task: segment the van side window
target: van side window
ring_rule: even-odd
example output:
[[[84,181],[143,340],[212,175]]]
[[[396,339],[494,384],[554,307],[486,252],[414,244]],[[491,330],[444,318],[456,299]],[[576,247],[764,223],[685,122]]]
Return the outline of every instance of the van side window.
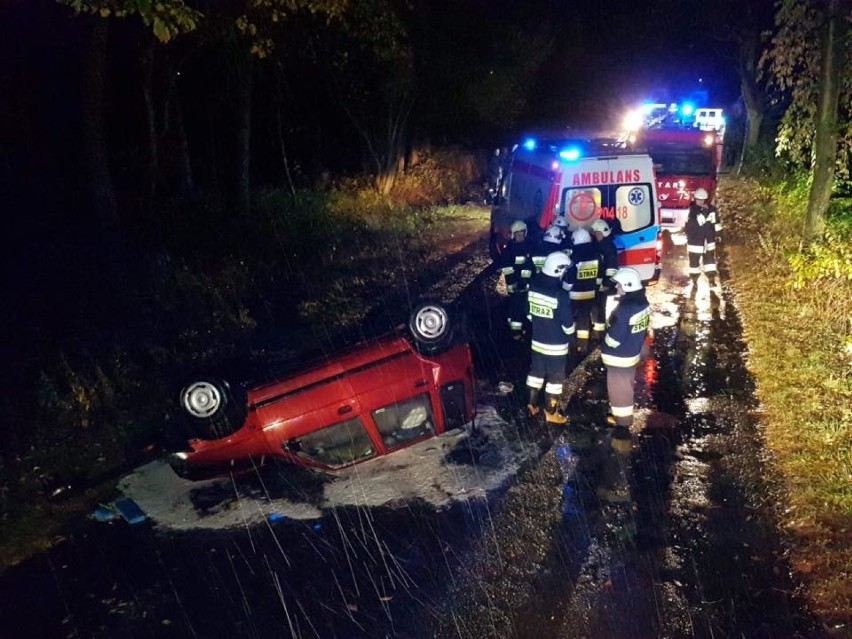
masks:
[[[386,447],[392,448],[434,432],[434,423],[430,398],[428,394],[424,393],[415,397],[390,404],[372,411],[373,419]]]
[[[300,456],[307,457],[322,464],[333,467],[346,465],[372,456],[376,453],[359,417],[355,417],[294,439],[287,443],[285,447]]]

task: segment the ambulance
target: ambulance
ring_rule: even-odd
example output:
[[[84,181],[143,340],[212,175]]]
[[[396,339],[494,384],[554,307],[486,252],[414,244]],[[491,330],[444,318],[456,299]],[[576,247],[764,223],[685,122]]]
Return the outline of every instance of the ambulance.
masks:
[[[530,236],[534,242],[547,227],[561,216],[571,230],[589,226],[600,217],[611,223],[620,265],[636,269],[647,284],[656,283],[660,276],[662,247],[660,210],[652,159],[648,154],[630,152],[609,141],[541,141],[530,138],[515,149],[506,183],[508,192],[505,202],[491,211],[491,254],[495,260],[510,239],[510,227],[513,221],[522,220],[527,223]]]

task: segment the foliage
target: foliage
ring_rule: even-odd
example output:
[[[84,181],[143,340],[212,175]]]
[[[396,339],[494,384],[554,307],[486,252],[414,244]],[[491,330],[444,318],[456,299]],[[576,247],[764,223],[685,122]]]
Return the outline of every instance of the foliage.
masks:
[[[787,258],[792,271],[791,280],[793,288],[800,289],[810,286],[830,286],[833,281],[852,281],[852,214],[830,221],[822,238],[804,246],[799,250],[788,251]]]
[[[761,59],[761,66],[770,86],[778,91],[775,97],[776,103],[783,98],[788,98],[789,102],[778,128],[776,152],[798,167],[810,167],[815,133],[815,119],[818,100],[818,83],[821,64],[821,28],[825,18],[823,4],[807,0],[780,0],[775,20],[776,28]],[[842,71],[842,84],[838,115],[840,125],[837,162],[838,177],[848,180],[850,155],[852,151],[852,61],[849,56],[852,35],[847,33],[847,45]]]
[[[271,55],[275,49],[276,37],[280,31],[277,26],[299,14],[322,15],[328,20],[339,18],[348,5],[348,0],[247,0],[246,13],[241,13],[236,19],[237,29],[251,40],[251,52],[259,58],[265,58]]]
[[[168,42],[180,34],[194,31],[202,17],[200,12],[186,5],[185,0],[58,0],[61,4],[65,4],[79,14],[87,14],[104,18],[112,16],[121,18],[133,15],[138,16],[146,27],[151,28],[155,36],[162,42]]]

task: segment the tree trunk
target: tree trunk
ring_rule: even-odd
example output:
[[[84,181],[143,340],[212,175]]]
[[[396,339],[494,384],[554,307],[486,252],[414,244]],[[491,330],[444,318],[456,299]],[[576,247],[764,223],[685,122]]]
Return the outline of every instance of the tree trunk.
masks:
[[[172,103],[175,126],[175,132],[177,137],[178,155],[178,159],[177,166],[179,174],[179,190],[182,196],[194,199],[198,196],[198,190],[194,181],[188,140],[184,123],[182,105],[179,93],[176,93]]]
[[[94,18],[91,42],[87,62],[84,90],[84,135],[83,139],[88,173],[88,187],[91,204],[96,215],[105,231],[117,231],[117,211],[104,130],[104,112],[103,99],[105,86],[106,62],[108,35],[108,21],[101,18]]]
[[[296,191],[291,172],[283,134],[283,125],[281,112],[283,105],[282,86],[281,88],[283,71],[279,68],[276,77],[276,127],[283,170],[283,176],[287,184],[292,197],[295,197]]]
[[[159,136],[157,127],[153,77],[154,73],[154,37],[150,36],[145,44],[141,62],[142,70],[142,88],[145,107],[148,143],[148,155],[145,168],[143,191],[143,209],[145,217],[150,217],[152,212],[157,189],[159,160]]]
[[[819,80],[819,94],[815,127],[813,175],[804,228],[804,239],[809,240],[820,235],[824,228],[835,172],[837,133],[837,119],[840,84],[840,69],[842,61],[845,32],[845,21],[840,14],[839,0],[828,0],[822,52],[822,62]]]
[[[737,172],[741,171],[743,164],[757,145],[759,138],[761,125],[764,118],[766,99],[758,81],[758,66],[759,46],[758,35],[754,33],[754,37],[750,37],[742,41],[739,47],[739,58],[737,67],[740,80],[741,91],[747,115],[746,127],[744,132],[743,147]]]
[[[251,57],[248,53],[244,53],[237,72],[237,111],[236,115],[237,127],[236,172],[236,180],[235,205],[237,214],[241,216],[248,216],[250,209],[250,150],[251,128],[252,88],[252,73],[253,67]]]
[[[84,163],[87,173],[88,198],[95,221],[98,251],[95,258],[103,261],[100,273],[117,309],[128,312],[130,304],[127,292],[132,289],[125,236],[120,223],[110,167],[104,124],[105,120],[104,101],[109,20],[95,16],[86,67],[83,94],[84,117],[83,134]]]

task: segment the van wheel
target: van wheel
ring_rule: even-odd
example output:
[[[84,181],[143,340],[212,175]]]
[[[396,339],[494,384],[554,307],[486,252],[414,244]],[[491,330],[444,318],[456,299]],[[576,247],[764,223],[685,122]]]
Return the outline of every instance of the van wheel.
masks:
[[[185,417],[193,435],[203,439],[217,439],[233,433],[242,426],[246,415],[245,402],[239,402],[227,381],[207,376],[197,378],[184,386],[179,395],[180,410]]]
[[[416,348],[421,353],[429,355],[435,355],[447,349],[451,345],[454,328],[449,312],[443,304],[429,301],[420,303],[412,310],[408,326]]]

